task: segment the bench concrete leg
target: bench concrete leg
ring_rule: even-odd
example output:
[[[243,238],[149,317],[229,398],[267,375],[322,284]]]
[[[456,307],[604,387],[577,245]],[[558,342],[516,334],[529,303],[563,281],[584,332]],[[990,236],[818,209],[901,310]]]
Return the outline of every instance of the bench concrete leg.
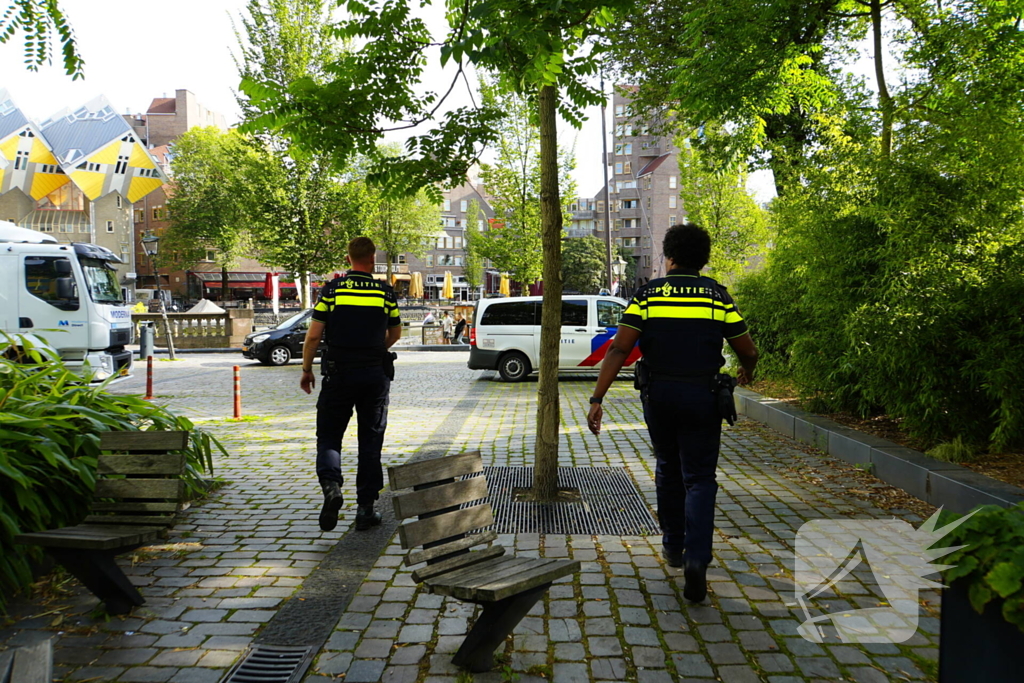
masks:
[[[496,649],[507,637],[521,620],[547,591],[551,584],[547,583],[522,593],[493,603],[483,603],[483,611],[452,660],[455,665],[475,673],[490,671],[494,666],[493,654]]]
[[[74,576],[104,603],[107,613],[114,615],[126,614],[135,606],[140,606],[145,602],[142,596],[116,563],[115,558],[123,549],[112,551],[94,551],[53,548],[47,548],[51,555]]]

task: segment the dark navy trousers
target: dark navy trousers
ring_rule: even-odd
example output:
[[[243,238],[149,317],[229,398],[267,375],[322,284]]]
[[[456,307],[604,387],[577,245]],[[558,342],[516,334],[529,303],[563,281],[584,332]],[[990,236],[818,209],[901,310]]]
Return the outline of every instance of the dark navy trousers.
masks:
[[[720,445],[721,425],[715,398],[709,383],[653,379],[649,384],[644,402],[644,413],[656,459],[656,487],[659,520],[663,533],[663,545],[671,550],[684,552],[687,559],[706,564],[711,561],[717,484],[716,473]]]
[[[357,415],[358,459],[356,482],[357,504],[361,506],[371,505],[377,500],[384,485],[381,458],[388,413],[390,382],[381,366],[341,370],[321,379],[321,389],[317,403],[317,456],[316,467],[318,478],[343,483],[340,460],[341,444],[354,409]]]

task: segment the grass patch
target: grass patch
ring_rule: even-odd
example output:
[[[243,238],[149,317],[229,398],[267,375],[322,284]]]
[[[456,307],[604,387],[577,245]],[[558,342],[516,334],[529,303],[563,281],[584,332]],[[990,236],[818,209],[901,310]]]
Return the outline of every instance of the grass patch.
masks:
[[[926,454],[931,457],[944,462],[957,463],[970,462],[976,457],[977,451],[974,447],[964,442],[962,437],[958,436],[953,441],[940,444],[927,451]]]

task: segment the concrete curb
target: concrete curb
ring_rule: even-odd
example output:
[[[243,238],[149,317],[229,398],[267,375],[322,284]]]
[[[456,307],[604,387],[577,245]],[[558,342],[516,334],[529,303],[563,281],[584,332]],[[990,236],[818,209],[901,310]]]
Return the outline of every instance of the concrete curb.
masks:
[[[979,505],[991,504],[1009,506],[1024,502],[1024,489],[987,477],[955,464],[939,461],[885,439],[866,434],[774,399],[738,387],[734,393],[738,412],[766,425],[779,433],[817,448],[834,457],[855,465],[870,466],[873,474],[883,481],[935,506],[945,508],[957,513],[965,513]]]

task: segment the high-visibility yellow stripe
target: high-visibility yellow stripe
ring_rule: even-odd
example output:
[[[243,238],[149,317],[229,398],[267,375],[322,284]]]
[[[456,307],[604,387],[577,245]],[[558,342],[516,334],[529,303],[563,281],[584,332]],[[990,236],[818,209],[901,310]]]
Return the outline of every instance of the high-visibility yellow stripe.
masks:
[[[656,301],[679,301],[685,303],[705,303],[710,306],[716,303],[721,306],[726,305],[723,303],[717,302],[710,297],[647,297],[647,302]]]
[[[719,321],[725,321],[726,312],[722,309],[709,307],[685,307],[652,305],[648,310],[647,318],[705,319]]]
[[[400,318],[400,314],[399,309],[396,308],[392,309],[390,313],[390,317],[395,318]]]
[[[642,319],[646,319],[648,315],[648,311],[646,307],[642,308],[633,301],[627,308],[623,315],[637,315]]]
[[[743,320],[739,313],[734,310],[726,311],[725,322],[728,323],[735,323],[740,322]]]
[[[343,295],[347,294],[369,296],[384,298],[385,294],[382,290],[362,289],[356,289],[338,288],[334,290],[334,294],[337,295],[341,294]]]
[[[336,297],[334,306],[347,306],[382,307],[383,298],[371,297],[349,296],[344,295]]]

